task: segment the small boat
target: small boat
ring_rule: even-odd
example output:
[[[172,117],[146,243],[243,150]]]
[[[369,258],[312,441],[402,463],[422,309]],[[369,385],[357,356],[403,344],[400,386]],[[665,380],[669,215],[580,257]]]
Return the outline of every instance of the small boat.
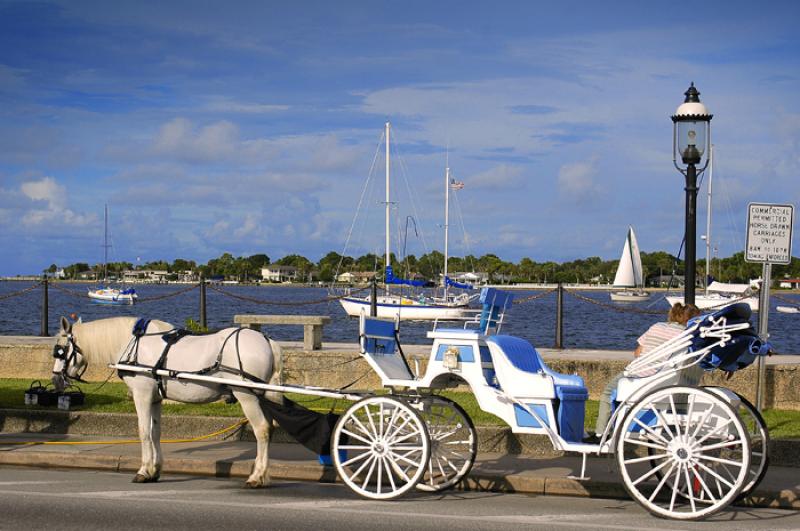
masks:
[[[753,311],[759,311],[759,300],[757,296],[753,294],[755,280],[750,284],[745,284],[723,283],[714,281],[707,288],[704,293],[695,295],[695,305],[700,309],[719,309],[730,304],[741,302],[747,303]],[[666,299],[671,306],[675,304],[684,302],[684,296],[667,296]]]
[[[783,313],[792,314],[796,314],[800,313],[800,307],[790,306],[777,306],[776,309],[778,312]]]
[[[129,288],[121,290],[119,289],[107,287],[103,287],[88,291],[88,296],[95,302],[109,304],[134,304],[138,296],[134,288]]]
[[[643,290],[643,276],[641,259],[638,245],[633,228],[629,226],[629,228],[613,284],[615,287],[634,288],[631,290],[626,290],[610,293],[611,301],[620,302],[639,302],[649,300],[650,294]]]
[[[121,289],[108,287],[107,282],[108,249],[110,246],[108,243],[108,208],[105,204],[104,213],[104,242],[103,287],[88,290],[88,296],[93,302],[116,305],[132,305],[138,297],[134,288]]]

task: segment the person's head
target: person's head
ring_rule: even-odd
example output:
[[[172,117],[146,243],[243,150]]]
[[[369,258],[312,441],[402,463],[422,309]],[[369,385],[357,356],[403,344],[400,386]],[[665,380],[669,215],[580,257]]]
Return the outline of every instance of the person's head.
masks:
[[[681,303],[675,303],[670,309],[668,315],[667,322],[681,323],[682,314],[683,314],[685,306]]]
[[[692,304],[684,305],[683,310],[681,314],[681,319],[680,323],[684,325],[692,318],[702,313],[700,309],[696,305]]]

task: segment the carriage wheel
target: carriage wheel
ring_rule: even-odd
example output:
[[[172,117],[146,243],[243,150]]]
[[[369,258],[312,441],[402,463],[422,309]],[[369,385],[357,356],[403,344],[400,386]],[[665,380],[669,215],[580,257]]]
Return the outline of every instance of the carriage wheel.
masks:
[[[768,430],[761,414],[749,400],[737,393],[740,403],[737,413],[744,424],[750,438],[751,458],[747,481],[736,500],[740,500],[746,497],[755,490],[765,475],[769,464],[768,452],[769,440]]]
[[[619,428],[616,445],[617,459],[625,487],[631,496],[653,514],[673,519],[692,520],[707,517],[721,510],[734,500],[748,481],[750,462],[750,443],[746,427],[734,410],[721,398],[709,391],[687,387],[669,387],[657,391],[645,397],[631,408]]]
[[[430,457],[430,442],[425,423],[419,414],[407,404],[391,397],[371,397],[360,401],[349,408],[338,421],[332,436],[334,463],[340,477],[354,491],[364,497],[375,499],[390,499],[401,495],[413,488],[424,474]]]
[[[768,430],[762,416],[749,400],[737,393],[736,394],[740,402],[736,411],[739,417],[743,422],[750,439],[751,457],[747,481],[736,499],[738,501],[745,498],[754,491],[765,475],[769,464],[768,451],[769,439]],[[679,495],[688,500],[688,493],[684,486]],[[659,481],[663,476],[663,472],[659,470],[656,474]],[[648,447],[648,453],[653,456],[657,451]],[[655,468],[659,464],[655,461],[651,461],[651,466]],[[705,387],[713,392],[714,387]],[[667,486],[671,485],[667,478]]]
[[[465,411],[455,401],[439,396],[420,399],[421,414],[428,430],[431,442],[431,455],[423,477],[417,485],[417,489],[430,492],[439,492],[454,487],[469,473],[474,463],[477,452],[477,433],[471,420]]]

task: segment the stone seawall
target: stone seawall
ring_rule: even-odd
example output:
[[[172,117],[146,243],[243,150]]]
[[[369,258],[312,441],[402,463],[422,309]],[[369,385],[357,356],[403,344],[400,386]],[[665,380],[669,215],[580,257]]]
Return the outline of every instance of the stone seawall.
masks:
[[[358,354],[357,345],[339,344],[327,344],[319,351],[304,351],[301,343],[281,343],[284,348],[284,368],[283,379],[285,383],[309,386],[318,386],[336,389],[355,382],[350,389],[372,389],[380,386],[379,378]],[[630,358],[630,352],[571,349],[539,349],[547,364],[555,371],[567,374],[578,374],[583,376],[592,399],[597,399],[608,381],[625,367]],[[52,354],[53,338],[42,338],[23,336],[0,336],[0,378],[49,379],[53,364]],[[765,404],[770,408],[800,410],[800,356],[775,357],[768,359],[765,384]],[[728,387],[754,401],[755,395],[756,367],[754,365],[736,373],[729,380],[720,370],[704,374],[702,384]],[[421,345],[403,346],[413,368],[418,362],[420,371],[424,373],[429,347]],[[112,371],[108,367],[89,367],[84,378],[90,381],[104,381]]]

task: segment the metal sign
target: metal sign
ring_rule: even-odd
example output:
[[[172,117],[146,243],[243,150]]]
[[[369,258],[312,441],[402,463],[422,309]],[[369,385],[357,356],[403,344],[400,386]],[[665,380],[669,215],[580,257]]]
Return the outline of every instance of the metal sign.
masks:
[[[785,204],[750,203],[748,207],[747,238],[746,243],[745,262],[752,262],[778,264],[791,264],[792,231],[794,216],[794,206]]]

